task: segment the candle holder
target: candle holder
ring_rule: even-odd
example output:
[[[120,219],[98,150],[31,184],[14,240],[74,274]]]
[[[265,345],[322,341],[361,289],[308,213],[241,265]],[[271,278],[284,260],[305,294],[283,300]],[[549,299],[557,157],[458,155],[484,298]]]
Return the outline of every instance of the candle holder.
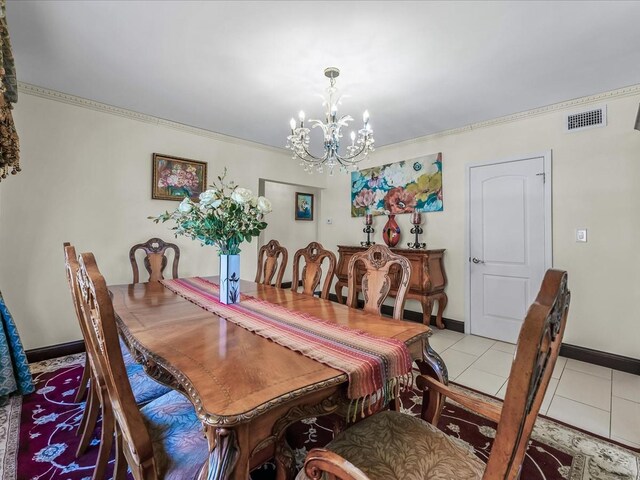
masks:
[[[410,233],[415,235],[415,242],[407,244],[408,248],[413,249],[426,249],[426,243],[419,242],[419,235],[423,234],[424,232],[421,226],[420,227],[421,221],[421,214],[418,212],[413,212],[411,218],[411,224],[414,225],[410,232]]]
[[[371,213],[366,213],[364,222],[366,227],[362,231],[368,235],[366,241],[361,242],[361,246],[368,247],[376,243],[375,242],[371,242],[370,237],[371,239],[371,234],[376,230],[372,227],[373,217]]]

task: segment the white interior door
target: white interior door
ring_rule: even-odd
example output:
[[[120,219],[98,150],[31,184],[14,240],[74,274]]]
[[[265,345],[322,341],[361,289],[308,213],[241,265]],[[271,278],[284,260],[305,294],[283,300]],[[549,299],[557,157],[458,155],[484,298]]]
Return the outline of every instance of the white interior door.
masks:
[[[546,256],[550,259],[550,252],[545,252],[545,232],[546,221],[545,214],[549,209],[545,208],[545,156],[540,156],[501,163],[471,167],[469,177],[470,330],[472,334],[515,343],[528,307],[535,299],[545,272]]]

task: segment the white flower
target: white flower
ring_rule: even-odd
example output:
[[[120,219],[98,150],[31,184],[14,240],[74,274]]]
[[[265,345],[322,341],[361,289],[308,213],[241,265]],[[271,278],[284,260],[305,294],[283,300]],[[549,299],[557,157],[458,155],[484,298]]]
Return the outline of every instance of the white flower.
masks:
[[[268,213],[272,211],[272,205],[270,201],[265,197],[264,196],[260,196],[257,200],[257,206],[259,210],[263,213]]]
[[[408,169],[406,165],[402,165],[399,163],[395,163],[390,165],[384,170],[383,174],[385,178],[388,185],[392,187],[404,186],[410,182],[413,173],[411,169],[411,164]]]
[[[200,193],[199,198],[200,202],[202,205],[206,205],[212,203],[215,197],[216,193],[217,193],[215,189],[210,189]]]
[[[178,207],[179,212],[182,213],[188,213],[192,211],[193,207],[189,198],[184,198],[184,199],[180,204]]]
[[[233,201],[239,204],[245,204],[251,201],[251,199],[253,196],[252,192],[249,190],[241,187],[237,187],[231,195]]]
[[[376,207],[375,206],[379,204],[379,202],[383,201],[385,197],[387,192],[383,189],[376,189],[375,192],[375,199],[373,203],[374,208]]]

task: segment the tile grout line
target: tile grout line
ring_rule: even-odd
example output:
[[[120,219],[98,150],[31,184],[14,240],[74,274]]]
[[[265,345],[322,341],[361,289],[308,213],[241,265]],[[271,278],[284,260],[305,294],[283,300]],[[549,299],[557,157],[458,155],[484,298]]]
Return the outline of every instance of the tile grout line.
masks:
[[[640,404],[640,401],[637,401],[623,397],[622,397],[618,395],[614,395],[612,392],[612,399],[613,397],[630,402],[634,404]]]
[[[560,397],[565,399],[571,401],[599,410],[602,412],[605,412],[611,415],[611,412],[603,409],[599,407],[582,402],[559,394],[554,394],[554,396]]]
[[[547,415],[548,410],[549,410],[552,403],[556,396],[556,392],[560,383],[560,378],[558,378],[557,381],[557,383],[554,389],[548,406],[543,414],[546,415]],[[549,381],[553,380],[553,377],[551,377]],[[544,396],[542,401],[544,402]]]

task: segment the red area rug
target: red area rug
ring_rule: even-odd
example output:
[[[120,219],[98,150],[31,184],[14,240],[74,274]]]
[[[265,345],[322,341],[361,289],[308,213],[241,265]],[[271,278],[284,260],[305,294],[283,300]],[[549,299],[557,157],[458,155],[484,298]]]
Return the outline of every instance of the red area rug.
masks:
[[[96,431],[91,445],[83,456],[76,459],[74,455],[79,439],[75,434],[85,405],[72,403],[82,371],[82,355],[65,357],[32,365],[37,392],[23,398],[19,427],[19,445],[17,449],[17,472],[11,471],[8,465],[15,469],[12,463],[0,458],[0,472],[5,480],[41,480],[50,479],[81,480],[90,479],[98,449],[99,431]],[[640,478],[640,456],[628,450],[545,419],[539,419],[528,449],[521,478],[527,480],[569,479],[573,480],[622,479],[636,480]],[[438,427],[471,446],[480,459],[487,460],[495,433],[495,424],[455,404],[447,404]],[[335,419],[329,416],[302,421],[292,426],[287,439],[294,450],[297,462],[301,463],[310,448],[322,446],[332,439]],[[402,407],[404,412],[417,414],[422,397],[411,391],[403,394]],[[275,478],[275,467],[270,463],[252,472],[252,480],[270,480]],[[0,431],[11,431],[6,410],[8,405],[0,413]],[[10,443],[5,452],[12,452],[10,435],[4,441]],[[0,445],[3,439],[0,432]]]

